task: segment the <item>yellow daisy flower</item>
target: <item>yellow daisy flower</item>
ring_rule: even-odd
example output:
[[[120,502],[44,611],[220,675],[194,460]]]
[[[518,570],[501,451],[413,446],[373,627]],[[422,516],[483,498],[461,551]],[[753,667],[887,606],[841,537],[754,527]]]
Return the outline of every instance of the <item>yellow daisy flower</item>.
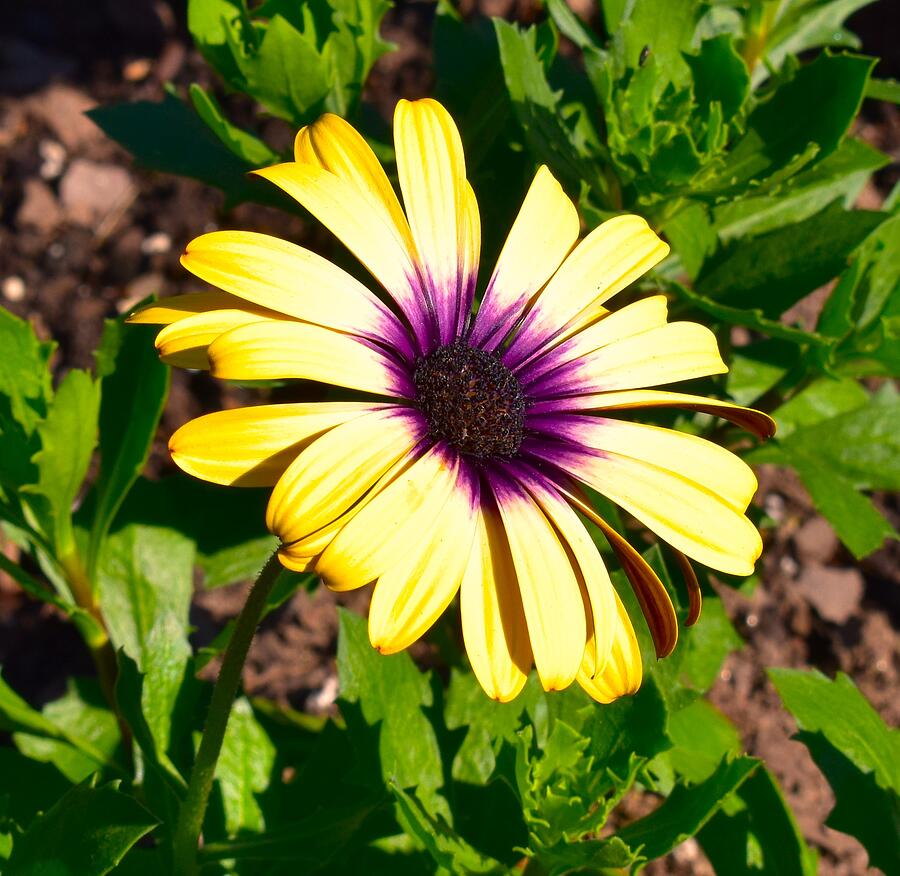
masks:
[[[577,209],[545,166],[537,171],[479,305],[473,314],[481,235],[478,205],[467,176],[460,136],[448,112],[435,100],[400,101],[393,117],[397,166],[404,207],[365,140],[343,119],[327,114],[296,136],[295,160],[256,172],[295,198],[357,257],[388,294],[384,301],[347,273],[311,251],[260,233],[225,231],[204,234],[187,245],[181,264],[220,290],[166,299],[137,313],[131,321],[164,324],[156,342],[163,360],[232,380],[307,379],[367,393],[370,400],[269,405],[213,413],[184,424],[169,441],[173,458],[185,472],[218,484],[272,487],[266,525],[281,541],[279,559],[290,569],[313,570],[335,591],[375,584],[368,621],[371,643],[384,654],[402,650],[424,634],[459,592],[464,642],[476,676],[488,695],[504,702],[518,695],[533,664],[547,691],[577,683],[603,703],[639,688],[642,667],[634,630],[580,514],[599,525],[633,584],[661,655],[671,652],[678,634],[675,614],[666,590],[640,555],[593,511],[579,485],[597,489],[686,556],[725,573],[747,575],[762,550],[758,532],[743,514],[758,484],[748,466],[727,450],[693,435],[611,418],[616,411],[665,406],[710,412],[766,436],[774,430],[770,417],[725,402],[647,387],[725,372],[713,333],[696,323],[667,323],[666,298],[655,295],[610,313],[604,303],[667,256],[668,248],[638,215],[613,217],[580,241]]]

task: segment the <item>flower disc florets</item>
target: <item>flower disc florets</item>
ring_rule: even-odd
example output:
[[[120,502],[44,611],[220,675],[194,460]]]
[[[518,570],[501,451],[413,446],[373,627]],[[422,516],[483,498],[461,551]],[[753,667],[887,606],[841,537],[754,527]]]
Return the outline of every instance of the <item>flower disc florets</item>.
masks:
[[[525,398],[517,378],[494,353],[472,348],[462,341],[457,341],[435,351],[418,362],[414,374],[418,405],[427,418],[431,437],[445,440],[462,452],[477,457],[510,457],[516,453],[521,443],[525,416]]]

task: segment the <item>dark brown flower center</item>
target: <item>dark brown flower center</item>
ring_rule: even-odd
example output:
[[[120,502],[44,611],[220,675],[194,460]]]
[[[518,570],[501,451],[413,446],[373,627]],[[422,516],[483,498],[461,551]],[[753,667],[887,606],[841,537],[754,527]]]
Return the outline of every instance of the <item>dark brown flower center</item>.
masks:
[[[418,405],[427,418],[431,437],[445,440],[462,452],[477,457],[510,457],[516,453],[521,443],[525,414],[525,400],[519,381],[494,353],[471,348],[461,340],[435,351],[418,362],[414,374]]]

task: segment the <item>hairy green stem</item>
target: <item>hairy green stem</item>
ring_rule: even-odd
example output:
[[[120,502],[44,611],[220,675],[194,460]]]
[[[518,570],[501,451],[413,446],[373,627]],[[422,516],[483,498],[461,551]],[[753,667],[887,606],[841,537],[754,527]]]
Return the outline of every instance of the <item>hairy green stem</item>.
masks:
[[[201,741],[191,775],[186,796],[181,804],[173,842],[173,861],[175,876],[193,876],[197,871],[197,852],[205,814],[213,784],[216,766],[221,750],[232,706],[240,681],[243,667],[249,647],[264,610],[267,599],[282,569],[276,553],[272,555],[258,576],[238,617],[213,691]]]

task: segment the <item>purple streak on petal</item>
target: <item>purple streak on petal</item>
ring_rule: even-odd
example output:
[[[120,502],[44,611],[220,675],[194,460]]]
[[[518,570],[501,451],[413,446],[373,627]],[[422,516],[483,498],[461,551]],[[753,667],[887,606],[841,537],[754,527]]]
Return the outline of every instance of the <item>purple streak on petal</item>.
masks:
[[[401,362],[392,350],[387,350],[379,344],[366,338],[357,338],[358,342],[375,352],[382,360],[392,379],[392,383],[389,389],[391,396],[407,399],[415,398],[415,390],[410,363]]]
[[[543,348],[549,347],[554,338],[562,333],[566,326],[560,326],[556,329],[551,331],[540,325],[539,319],[541,308],[541,301],[539,296],[533,306],[524,317],[503,355],[503,361],[506,366],[515,370],[524,364]]]
[[[491,351],[497,349],[514,326],[523,306],[522,302],[513,302],[504,307],[497,302],[494,292],[495,283],[497,279],[496,275],[491,278],[478,311],[475,315],[469,341],[472,346]]]
[[[523,387],[531,399],[540,400],[552,397],[572,395],[591,391],[596,392],[602,390],[596,378],[591,375],[590,361],[586,359],[579,359],[561,364],[554,370],[539,376],[527,386]]]
[[[461,266],[459,274],[460,292],[459,296],[455,330],[452,337],[451,342],[465,336],[471,322],[472,310],[477,282],[478,270],[477,265],[471,270],[466,270]]]
[[[604,427],[616,421],[604,417],[578,414],[537,414],[529,410],[526,421],[526,429],[539,435],[551,437],[577,445],[585,449],[596,448],[597,444],[596,438],[599,431]]]
[[[596,393],[588,395],[575,395],[557,398],[544,398],[531,402],[527,413],[537,415],[574,413],[573,412],[593,409],[594,405],[591,400],[596,397]]]
[[[534,355],[524,362],[519,364],[514,370],[520,382],[524,386],[530,385],[545,375],[555,371],[559,368],[568,364],[576,365],[579,359],[573,359],[572,349],[575,344],[575,339],[569,339],[555,347],[543,348]]]
[[[434,349],[437,344],[437,317],[432,299],[430,280],[424,275],[422,268],[417,268],[415,274],[411,275],[407,274],[407,281],[412,291],[410,299],[413,304],[408,305],[405,314],[410,325],[417,344],[419,355],[426,355]]]

